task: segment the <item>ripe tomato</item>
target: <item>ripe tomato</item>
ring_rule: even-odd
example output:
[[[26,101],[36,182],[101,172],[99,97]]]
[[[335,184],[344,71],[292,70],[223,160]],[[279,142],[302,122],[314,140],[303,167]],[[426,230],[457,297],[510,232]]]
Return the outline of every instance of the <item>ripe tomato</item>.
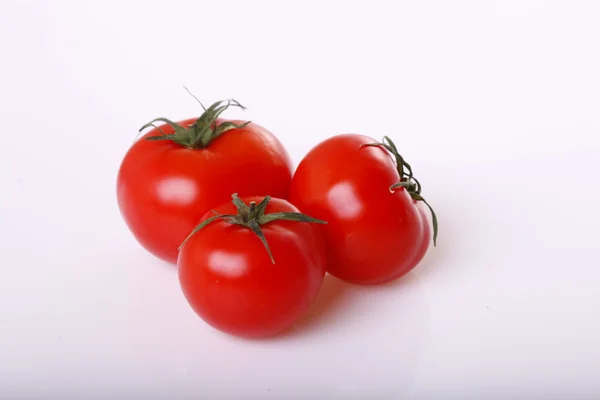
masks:
[[[431,236],[427,207],[431,209],[420,194],[421,186],[412,174],[412,169],[398,153],[393,143],[386,137],[383,144],[363,135],[345,134],[330,138],[320,143],[307,154],[298,166],[293,178],[290,199],[301,211],[329,222],[322,228],[329,252],[328,272],[345,281],[360,284],[378,284],[398,278],[416,266],[427,252]],[[437,234],[437,219],[432,211],[435,242]],[[395,164],[388,151],[397,159]]]
[[[117,180],[117,194],[120,210],[129,228],[137,240],[154,255],[173,263],[177,261],[177,249],[207,210],[228,200],[234,191],[243,195],[271,195],[287,199],[292,173],[292,165],[288,154],[279,141],[265,129],[256,124],[217,118],[229,105],[240,106],[237,102],[216,102],[197,119],[188,119],[175,124],[165,119],[157,119],[143,128],[153,125],[157,121],[167,123],[151,130],[133,144],[122,161]]]
[[[324,278],[326,257],[323,238],[317,226],[306,222],[323,222],[298,213],[298,209],[285,200],[255,197],[240,199],[235,194],[233,203],[226,203],[205,215],[202,222],[182,245],[178,260],[178,274],[183,293],[194,311],[211,326],[233,335],[247,337],[264,337],[274,335],[288,328],[296,321],[315,299]]]

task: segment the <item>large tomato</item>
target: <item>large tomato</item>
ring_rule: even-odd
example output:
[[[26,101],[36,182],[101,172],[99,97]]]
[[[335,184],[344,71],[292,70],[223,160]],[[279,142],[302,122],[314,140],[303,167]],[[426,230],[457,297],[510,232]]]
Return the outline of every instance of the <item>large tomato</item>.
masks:
[[[414,178],[411,168],[400,155],[391,140],[385,138],[383,143],[374,143],[375,139],[355,134],[345,134],[332,137],[320,143],[309,152],[300,163],[293,177],[290,199],[301,211],[329,222],[322,228],[329,253],[328,272],[345,281],[360,284],[378,284],[401,277],[417,265],[428,250],[431,238],[429,209],[432,216],[434,243],[437,235],[437,218],[422,196],[420,183]]]
[[[307,222],[323,222],[298,213],[298,209],[284,199],[253,197],[240,199],[234,194],[233,202],[224,204],[207,213],[200,224],[182,245],[178,260],[178,271],[180,283],[185,297],[195,312],[210,325],[229,334],[246,337],[265,337],[277,334],[293,325],[315,299],[324,278],[326,257],[323,237],[317,226]]]
[[[200,118],[189,119],[176,123],[160,118],[142,127],[155,127],[132,145],[123,160],[118,174],[117,193],[119,207],[127,225],[141,245],[158,257],[173,263],[177,261],[177,249],[207,210],[228,200],[234,191],[242,195],[271,195],[287,199],[292,173],[292,165],[288,154],[279,141],[265,129],[254,123],[246,123],[221,119],[219,115],[230,105],[241,106],[236,102],[216,102],[205,111]],[[164,125],[156,127],[153,122],[164,122]]]

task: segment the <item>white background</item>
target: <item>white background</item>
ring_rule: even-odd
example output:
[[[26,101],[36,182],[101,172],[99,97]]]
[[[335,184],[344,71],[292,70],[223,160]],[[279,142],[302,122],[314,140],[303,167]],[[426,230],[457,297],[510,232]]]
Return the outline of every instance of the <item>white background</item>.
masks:
[[[254,1],[158,1],[0,1],[0,186],[0,398],[93,398],[364,399],[588,399],[600,397],[600,259],[599,255],[600,3],[593,1]],[[199,105],[183,90],[184,83],[206,103],[234,96],[249,110],[230,112],[226,116],[252,119],[278,135],[297,163],[305,152],[329,135],[356,131],[377,138],[390,134],[418,173],[426,195],[441,219],[439,244],[410,275],[390,285],[368,288],[350,286],[328,277],[314,307],[292,332],[272,340],[250,341],[226,336],[205,325],[189,308],[179,288],[175,269],[149,255],[134,240],[118,213],[115,184],[118,165],[141,125],[158,116],[176,119],[199,115]]]

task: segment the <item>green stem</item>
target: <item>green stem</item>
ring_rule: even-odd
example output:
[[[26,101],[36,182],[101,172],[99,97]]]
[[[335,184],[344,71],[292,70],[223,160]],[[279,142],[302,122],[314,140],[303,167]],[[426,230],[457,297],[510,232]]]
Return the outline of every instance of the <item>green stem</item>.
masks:
[[[157,118],[146,124],[140,128],[140,132],[147,128],[152,127],[156,128],[163,134],[159,136],[151,136],[146,138],[146,140],[153,141],[160,141],[167,140],[172,141],[182,146],[192,149],[198,149],[207,147],[211,141],[228,131],[234,129],[241,129],[250,123],[250,121],[241,124],[237,124],[231,121],[227,121],[217,126],[216,121],[222,113],[230,107],[238,107],[245,111],[245,107],[237,101],[233,99],[218,101],[206,109],[198,98],[191,93],[188,89],[184,87],[191,96],[195,98],[204,110],[203,114],[192,124],[188,127],[184,127],[165,118]],[[162,122],[172,127],[174,131],[174,134],[164,134],[160,127],[153,125],[157,122]]]
[[[219,214],[214,210],[215,215],[205,220],[198,225],[194,229],[181,245],[180,248],[197,232],[217,220],[223,220],[228,223],[239,225],[252,230],[254,234],[258,237],[264,246],[273,264],[276,264],[270,248],[262,230],[260,226],[279,220],[325,224],[325,222],[300,213],[290,212],[265,213],[266,208],[271,198],[267,196],[259,203],[251,202],[247,204],[240,199],[237,194],[232,194],[232,202],[236,208],[238,214]]]
[[[396,146],[388,136],[385,135],[381,143],[372,143],[361,145],[360,148],[365,147],[382,147],[392,154],[395,159],[398,173],[401,181],[390,186],[389,189],[392,193],[396,189],[403,187],[411,197],[414,200],[423,202],[429,209],[432,215],[433,237],[434,247],[437,243],[438,229],[438,222],[436,214],[430,204],[425,200],[421,194],[422,187],[419,181],[414,177],[412,168],[399,153]]]

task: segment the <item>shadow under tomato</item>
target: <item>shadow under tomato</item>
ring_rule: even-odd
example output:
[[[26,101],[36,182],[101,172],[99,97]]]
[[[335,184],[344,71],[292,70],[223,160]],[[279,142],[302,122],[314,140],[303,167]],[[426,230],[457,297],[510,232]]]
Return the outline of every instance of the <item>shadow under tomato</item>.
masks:
[[[413,285],[418,281],[417,277],[412,271],[404,276],[389,282],[383,284],[371,285],[363,285],[347,283],[331,275],[327,274],[325,278],[319,295],[301,319],[291,328],[281,333],[274,338],[283,339],[296,335],[302,335],[312,331],[322,329],[338,320],[344,318],[344,314],[349,303],[352,303],[353,299],[362,297],[367,293],[371,291],[400,291]]]
[[[306,331],[315,329],[331,320],[336,313],[341,312],[352,290],[351,285],[328,274],[326,274],[320,291],[317,297],[303,316],[289,329],[270,339],[285,339],[298,334],[304,334]]]
[[[170,271],[177,272],[177,265],[167,261],[160,259],[156,258],[155,261],[156,259],[155,263],[159,265],[160,267]]]
[[[334,313],[337,308],[343,306],[343,299],[349,295],[349,284],[331,275],[327,274],[324,280],[320,293],[305,314],[295,326],[293,330],[297,330],[319,322],[320,318],[326,318],[327,314]]]

